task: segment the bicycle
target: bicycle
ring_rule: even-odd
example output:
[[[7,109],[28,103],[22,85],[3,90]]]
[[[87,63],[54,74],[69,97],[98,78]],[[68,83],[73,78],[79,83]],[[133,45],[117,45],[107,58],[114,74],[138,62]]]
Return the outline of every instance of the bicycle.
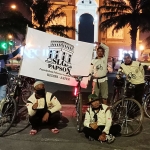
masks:
[[[35,83],[35,79],[23,76],[19,76],[20,79],[19,79],[21,83],[21,85],[18,85],[16,88],[14,98],[19,100],[23,102],[25,105],[27,101],[27,100],[31,95],[33,93],[33,89],[34,90],[32,85]]]
[[[77,84],[74,89],[74,94],[75,98],[74,96],[75,101],[76,111],[77,119],[76,117],[77,121],[76,119],[77,123],[77,131],[80,132],[82,131],[83,122],[82,118],[83,120],[82,105],[82,99],[81,86],[81,82],[84,77],[88,77],[92,74],[90,74],[87,76],[73,75],[72,76],[69,71],[69,74],[69,75],[74,78],[75,78],[75,79],[77,82]]]
[[[18,76],[13,75],[7,72],[8,77],[7,90],[6,98],[1,101],[1,108],[0,127],[0,136],[3,136],[12,126],[19,115],[19,110],[18,108],[26,105],[26,103],[23,104],[25,105],[20,104],[20,101],[22,97],[22,93],[23,93],[21,88],[23,88],[22,85],[22,78]]]
[[[111,105],[115,103],[117,101],[121,99],[121,96],[123,92],[122,90],[123,90],[122,86],[123,87],[125,83],[124,78],[119,78],[121,79],[115,79],[113,82],[113,88],[114,86],[113,94],[110,101]]]
[[[112,113],[113,124],[114,123],[120,124],[122,128],[121,132],[122,136],[129,136],[133,135],[138,132],[141,127],[143,120],[144,116],[142,107],[139,102],[132,98],[132,90],[136,87],[127,80],[126,79],[124,84],[123,91],[123,95],[121,99],[114,102],[111,109]],[[128,79],[130,78],[128,75]]]
[[[149,119],[150,117],[150,76],[146,75],[145,78],[144,94],[143,95],[142,104],[144,111],[144,112]],[[116,81],[118,82],[114,84],[114,90],[113,95],[111,99],[111,104],[112,104],[119,100],[121,96],[121,93],[124,82],[123,84],[123,80],[119,80],[121,81]]]
[[[144,111],[147,117],[150,118],[150,76],[145,76],[145,82],[146,80],[144,90],[143,104]]]

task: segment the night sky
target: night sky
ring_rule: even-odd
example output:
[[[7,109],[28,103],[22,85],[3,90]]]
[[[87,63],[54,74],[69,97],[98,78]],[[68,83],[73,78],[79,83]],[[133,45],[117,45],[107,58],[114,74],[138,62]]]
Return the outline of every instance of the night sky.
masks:
[[[31,20],[31,16],[32,17],[30,9],[27,9],[22,1],[23,0],[2,0],[4,4],[5,2],[6,6],[10,7],[13,3],[14,4],[17,6],[17,10],[21,12],[23,15],[25,17],[30,20]]]
[[[6,4],[8,5],[6,6],[10,6],[11,4],[15,4],[17,7],[18,11],[20,11],[24,16],[25,17],[30,20],[31,20],[31,16],[32,17],[30,9],[27,9],[23,3],[22,0],[1,0]],[[141,40],[145,39],[149,34],[150,36],[150,33],[140,33],[140,40]],[[82,35],[80,37],[82,40],[80,41],[82,41],[84,40],[82,39],[83,38]],[[84,34],[83,36],[86,37],[86,40],[85,40],[83,41],[86,41],[87,41],[87,38]],[[91,42],[92,38],[91,40],[88,42]],[[83,22],[82,27],[84,24]],[[81,33],[80,31],[81,35],[82,33],[82,31]],[[86,26],[86,21],[85,24]],[[92,28],[91,30],[93,30]]]

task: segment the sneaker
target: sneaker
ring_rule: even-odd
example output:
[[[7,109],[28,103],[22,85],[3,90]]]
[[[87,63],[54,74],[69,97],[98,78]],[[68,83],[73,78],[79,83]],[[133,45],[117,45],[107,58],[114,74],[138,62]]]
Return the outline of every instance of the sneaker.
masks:
[[[110,135],[106,135],[106,142],[109,143],[109,144],[114,142],[115,141],[115,137],[113,135],[109,134]]]
[[[94,141],[95,139],[89,136],[89,141]]]

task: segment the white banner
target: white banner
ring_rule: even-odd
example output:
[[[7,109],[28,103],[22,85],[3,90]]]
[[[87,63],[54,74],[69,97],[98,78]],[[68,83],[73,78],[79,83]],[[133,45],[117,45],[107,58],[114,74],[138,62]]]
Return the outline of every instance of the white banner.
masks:
[[[35,78],[38,79],[66,85],[75,86],[77,83],[74,78],[70,77],[68,73],[69,72],[69,70],[72,75],[85,75],[85,76],[89,74],[90,65],[92,57],[93,45],[93,44],[77,41],[70,39],[61,37],[43,32],[30,28],[28,28],[28,30],[26,38],[26,44],[23,55],[23,59],[19,74],[22,75]],[[81,85],[84,88],[86,88],[88,80],[88,78],[84,78]]]

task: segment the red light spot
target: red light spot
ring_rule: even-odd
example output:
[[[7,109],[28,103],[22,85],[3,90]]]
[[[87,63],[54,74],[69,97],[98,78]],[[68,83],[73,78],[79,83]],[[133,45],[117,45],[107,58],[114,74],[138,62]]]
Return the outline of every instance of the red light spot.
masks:
[[[75,87],[74,94],[74,96],[77,96],[77,87]]]

